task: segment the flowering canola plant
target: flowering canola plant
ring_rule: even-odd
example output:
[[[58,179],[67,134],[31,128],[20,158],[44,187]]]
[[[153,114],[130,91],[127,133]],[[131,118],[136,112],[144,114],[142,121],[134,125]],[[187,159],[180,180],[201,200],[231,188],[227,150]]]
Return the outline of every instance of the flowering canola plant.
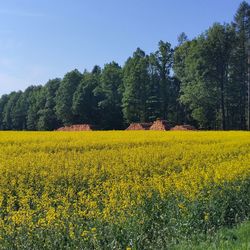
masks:
[[[157,244],[174,244],[172,239],[185,237],[189,232],[201,231],[205,232],[249,218],[250,154],[250,132],[192,132],[126,131],[111,131],[109,132],[0,132],[0,245],[9,248],[58,248],[83,246],[87,249],[101,249],[104,245],[109,248],[124,249],[136,249]]]

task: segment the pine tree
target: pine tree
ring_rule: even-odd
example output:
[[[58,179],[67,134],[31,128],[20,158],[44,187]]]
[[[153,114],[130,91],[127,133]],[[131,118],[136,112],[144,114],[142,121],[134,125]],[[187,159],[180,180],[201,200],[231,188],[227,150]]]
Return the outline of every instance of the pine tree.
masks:
[[[170,88],[171,82],[170,71],[172,67],[173,61],[173,49],[171,48],[171,44],[167,42],[160,41],[158,45],[158,49],[155,54],[156,61],[156,67],[158,71],[160,79],[160,88],[161,98],[160,96],[161,104],[161,110],[162,118],[164,119],[168,119],[169,106],[170,102]]]
[[[105,65],[101,75],[100,82],[100,86],[97,92],[100,97],[100,101],[98,102],[98,106],[101,111],[101,124],[102,128],[107,129],[123,129],[123,115],[121,106],[122,102],[123,83],[122,78],[122,69],[117,63],[113,62]]]
[[[97,89],[100,84],[100,79],[101,71],[100,67],[96,66],[95,66],[92,71],[91,73],[85,71],[83,75],[82,79],[75,92],[73,98],[72,110],[74,115],[77,122],[82,123],[88,123],[92,124],[99,125],[100,121],[100,115],[98,107],[98,97],[96,93],[95,94],[96,87]]]
[[[37,126],[39,131],[40,130],[53,130],[57,128],[60,124],[57,118],[55,110],[56,100],[56,95],[60,85],[61,81],[60,79],[56,78],[57,79],[49,80],[44,87],[45,103],[44,107],[41,107],[41,108],[38,113],[39,114],[39,118]]]
[[[241,86],[240,91],[241,96],[240,97],[239,113],[241,114],[241,119],[242,129],[246,129],[246,123],[250,131],[250,65],[250,47],[249,49],[250,43],[250,5],[244,0],[240,5],[236,13],[234,20],[234,25],[236,30],[237,36],[237,41],[235,45],[235,66],[234,64],[236,70],[235,74],[235,78],[240,86]]]
[[[132,57],[128,59],[124,67],[124,92],[122,102],[123,112],[126,123],[135,122],[143,122],[147,121],[147,87],[150,81],[148,73],[148,56],[146,56],[145,52],[138,48],[134,53]]]
[[[77,70],[73,70],[65,75],[63,79],[57,92],[56,99],[56,108],[55,106],[57,118],[61,121],[63,125],[69,125],[75,123],[76,120],[74,116],[72,108],[73,102],[73,97],[75,92],[79,85],[82,78],[82,74]]]
[[[2,130],[6,129],[3,121],[4,117],[4,111],[5,107],[8,102],[10,95],[5,95],[7,94],[3,95],[0,99],[0,130]]]

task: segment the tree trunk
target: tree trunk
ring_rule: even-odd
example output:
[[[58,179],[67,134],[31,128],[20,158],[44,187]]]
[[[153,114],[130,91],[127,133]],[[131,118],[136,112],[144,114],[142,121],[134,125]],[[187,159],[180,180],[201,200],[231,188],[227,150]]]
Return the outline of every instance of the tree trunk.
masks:
[[[247,74],[247,78],[248,94],[248,103],[247,108],[248,112],[247,114],[248,126],[248,130],[250,130],[250,33],[248,36],[248,47],[247,51],[248,55],[248,59],[247,72],[248,72]]]
[[[221,71],[220,88],[220,92],[221,98],[220,102],[221,110],[221,129],[224,130],[226,129],[225,112],[225,82],[226,76],[225,76],[226,74],[224,66],[221,65]]]
[[[221,126],[222,130],[225,130],[226,129],[225,122],[225,112],[224,97],[224,83],[225,82],[221,81],[221,109],[222,115]]]

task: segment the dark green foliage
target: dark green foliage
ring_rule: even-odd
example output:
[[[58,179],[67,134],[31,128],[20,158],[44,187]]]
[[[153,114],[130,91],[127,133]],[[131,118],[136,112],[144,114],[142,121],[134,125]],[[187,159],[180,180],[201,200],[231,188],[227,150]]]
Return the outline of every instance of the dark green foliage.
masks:
[[[58,127],[60,124],[56,115],[55,109],[56,101],[56,95],[61,82],[61,80],[57,78],[53,80],[49,80],[47,84],[45,86],[45,103],[44,107],[39,111],[39,119],[37,124],[38,128],[38,130],[52,130]]]
[[[122,69],[117,63],[113,62],[105,65],[100,79],[100,84],[97,92],[101,98],[98,104],[101,112],[101,127],[105,129],[120,129],[123,127],[123,123],[122,102],[123,86]]]
[[[170,75],[170,71],[172,67],[173,59],[173,49],[171,48],[171,44],[167,42],[160,41],[159,44],[159,48],[154,55],[155,57],[155,65],[159,75],[160,93],[159,100],[160,98],[161,106],[161,117],[164,119],[168,119],[169,112],[170,98],[171,79]]]
[[[149,60],[148,56],[146,56],[145,52],[138,48],[137,48],[132,57],[128,59],[124,67],[124,75],[123,79],[124,83],[124,91],[122,103],[124,116],[126,123],[135,122],[143,122],[147,121],[146,111],[147,95],[147,87],[150,82],[150,80],[148,72]]]
[[[20,98],[21,92],[12,92],[8,97],[8,102],[7,100],[5,107],[4,105],[2,116],[2,120],[3,128],[7,130],[11,130],[16,128],[18,121],[17,115],[15,108],[19,98]]]
[[[34,86],[29,88],[25,91],[25,99],[26,97],[28,102],[27,117],[27,123],[26,121],[27,129],[30,130],[37,130],[38,128],[39,110],[40,112],[41,107],[44,107],[45,103],[44,87],[38,86],[36,87]]]
[[[240,116],[240,125],[243,130],[247,127],[249,131],[250,127],[250,84],[250,80],[248,77],[248,72],[250,72],[250,66],[248,65],[250,44],[250,5],[244,0],[239,7],[236,13],[234,20],[233,27],[235,28],[236,38],[234,45],[233,58],[232,65],[233,81],[237,82],[238,100],[237,108],[237,112]]]
[[[148,118],[148,121],[154,121],[158,118],[161,117],[161,97],[160,77],[157,70],[156,63],[156,59],[154,54],[151,54],[149,58],[149,66],[148,71],[150,80],[148,85],[147,88],[148,97],[146,101],[146,110]]]
[[[4,113],[4,109],[6,105],[8,102],[10,95],[3,95],[0,99],[0,129],[3,130],[5,129],[4,122],[3,123]]]
[[[73,100],[73,96],[79,85],[82,78],[82,74],[77,70],[73,70],[65,75],[61,83],[57,92],[56,101],[56,113],[59,120],[62,121],[63,125],[68,125],[75,122],[76,119],[75,119],[72,108]]]
[[[78,123],[86,123],[95,124],[99,123],[98,97],[95,93],[95,91],[98,87],[100,83],[100,77],[101,71],[99,67],[94,67],[92,73],[86,72],[84,72],[83,76],[80,83],[77,88],[73,96],[73,99],[72,110],[75,117],[75,121]]]
[[[238,114],[233,107],[237,106],[240,98],[239,85],[235,80],[235,76],[231,66],[234,62],[235,36],[235,30],[229,25],[214,24],[211,28],[195,40],[185,42],[176,49],[175,56],[175,62],[174,69],[177,77],[181,82],[181,91],[180,100],[191,112],[192,117],[198,122],[201,128],[210,129],[241,129],[235,124],[241,117],[231,117]],[[242,124],[238,121],[238,125]]]
[[[12,129],[17,130],[19,129],[24,130],[26,129],[26,114],[28,105],[27,104],[27,100],[26,100],[24,95],[20,92],[18,92],[18,94],[16,102],[12,109],[11,113],[12,123]]]
[[[211,121],[215,121],[215,113],[216,101],[214,93],[212,92],[214,88],[206,83],[204,77],[207,70],[202,54],[205,41],[204,37],[200,37],[199,39],[191,41],[186,42],[176,49],[175,56],[174,71],[175,69],[176,77],[181,81],[181,92],[180,99],[181,103],[187,107],[186,109],[190,110],[193,118],[198,122],[200,127],[209,129],[209,126],[212,126]]]

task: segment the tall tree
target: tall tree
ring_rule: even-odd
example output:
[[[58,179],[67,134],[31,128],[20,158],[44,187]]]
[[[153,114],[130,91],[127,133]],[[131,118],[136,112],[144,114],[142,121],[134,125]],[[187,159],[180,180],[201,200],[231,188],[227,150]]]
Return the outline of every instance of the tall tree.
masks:
[[[26,116],[28,108],[28,104],[23,92],[18,92],[18,95],[17,100],[15,104],[12,109],[11,114],[12,128],[16,130],[25,130],[26,128]]]
[[[63,79],[57,92],[56,101],[56,114],[59,120],[62,121],[63,125],[67,125],[75,123],[75,119],[72,108],[74,94],[79,85],[82,78],[82,74],[77,70],[76,69],[66,74]]]
[[[232,48],[233,42],[232,44],[234,34],[229,25],[214,24],[207,32],[207,38],[204,47],[206,51],[205,56],[205,62],[207,66],[208,70],[205,76],[205,80],[215,83],[215,87],[218,94],[219,112],[220,128],[224,130],[227,128],[226,123],[226,105],[225,100],[227,95],[226,91],[228,83],[229,65]]]
[[[155,54],[151,54],[149,58],[148,72],[149,76],[149,82],[147,86],[146,85],[147,91],[147,101],[146,99],[147,111],[148,121],[154,121],[162,116],[161,113],[162,104],[161,99],[161,84],[160,77],[157,66]]]
[[[38,128],[39,113],[40,109],[44,106],[45,102],[45,99],[44,90],[42,86],[31,86],[25,90],[25,95],[27,99],[26,100],[28,101],[27,118],[27,129],[30,130],[37,130]]]
[[[190,42],[189,41],[183,44],[176,50],[175,57],[175,64],[174,68],[177,76],[181,81],[181,95],[180,100],[192,110],[192,115],[199,123],[201,127],[208,128],[215,128],[226,129],[226,101],[227,93],[229,66],[232,47],[232,42],[234,34],[230,26],[226,25],[214,24],[209,30],[198,38]]]
[[[100,82],[100,87],[95,92],[99,94],[100,98],[98,105],[101,111],[101,126],[105,129],[119,129],[123,128],[123,115],[121,106],[122,104],[123,81],[122,78],[122,69],[117,63],[113,62],[105,65],[101,75]]]
[[[175,76],[171,78],[170,87],[169,103],[168,116],[168,120],[169,124],[181,124],[189,122],[187,120],[187,119],[184,107],[180,102],[179,100],[180,96],[180,88],[181,84],[180,80],[176,77]]]
[[[180,82],[180,100],[181,104],[185,106],[185,117],[187,117],[189,112],[190,112],[193,119],[197,121],[199,127],[204,128],[209,128],[211,125],[211,116],[215,117],[213,113],[214,106],[213,108],[214,99],[212,99],[208,96],[204,82],[200,76],[205,69],[205,64],[201,56],[202,52],[202,48],[204,41],[204,37],[200,37],[191,41],[188,41],[182,44],[175,49],[174,62],[174,69],[175,75]],[[187,122],[186,118],[184,122]]]
[[[234,59],[235,78],[240,86],[241,93],[240,100],[239,110],[238,111],[241,115],[241,119],[242,129],[246,129],[246,122],[249,130],[250,130],[250,5],[244,0],[240,5],[236,13],[234,20],[234,25],[236,30],[237,36],[237,41],[235,44]]]
[[[77,88],[73,97],[73,101],[72,110],[76,120],[80,123],[88,123],[92,124],[99,125],[100,121],[100,115],[98,107],[98,97],[95,93],[96,87],[97,89],[100,84],[100,79],[101,71],[100,67],[96,66],[95,66],[92,71],[91,73],[86,71],[84,73],[81,81]]]
[[[18,129],[17,124],[15,118],[16,118],[16,114],[14,110],[14,106],[15,107],[18,100],[21,94],[21,92],[11,92],[9,95],[8,101],[4,107],[2,117],[3,118],[2,123],[5,130],[16,130]]]
[[[7,94],[3,95],[0,99],[0,130],[4,130],[5,128],[3,120],[4,118],[4,111],[5,107],[8,102],[9,98],[9,95],[5,95]]]
[[[173,61],[173,49],[171,48],[171,44],[167,42],[160,41],[158,45],[158,49],[154,55],[155,55],[156,61],[155,59],[156,67],[157,69],[159,74],[160,80],[160,88],[161,98],[160,96],[161,104],[161,110],[162,118],[167,119],[168,119],[169,104],[170,96],[170,89],[171,81],[170,72],[172,67]]]
[[[149,61],[148,56],[146,56],[145,52],[138,48],[134,53],[133,56],[129,58],[125,64],[124,69],[124,92],[122,102],[123,112],[126,123],[135,122],[143,122],[147,121],[147,103],[146,105],[147,97],[147,87],[150,81],[148,71],[148,67]]]
[[[55,78],[57,79],[49,80],[44,87],[45,103],[44,107],[42,107],[39,111],[39,116],[38,125],[37,123],[38,130],[51,130],[55,129],[60,125],[56,115],[55,109],[56,101],[56,95],[61,82],[60,78]]]
[[[178,39],[178,45],[181,45],[187,41],[188,41],[188,38],[185,32],[182,32],[178,37],[177,41]]]

